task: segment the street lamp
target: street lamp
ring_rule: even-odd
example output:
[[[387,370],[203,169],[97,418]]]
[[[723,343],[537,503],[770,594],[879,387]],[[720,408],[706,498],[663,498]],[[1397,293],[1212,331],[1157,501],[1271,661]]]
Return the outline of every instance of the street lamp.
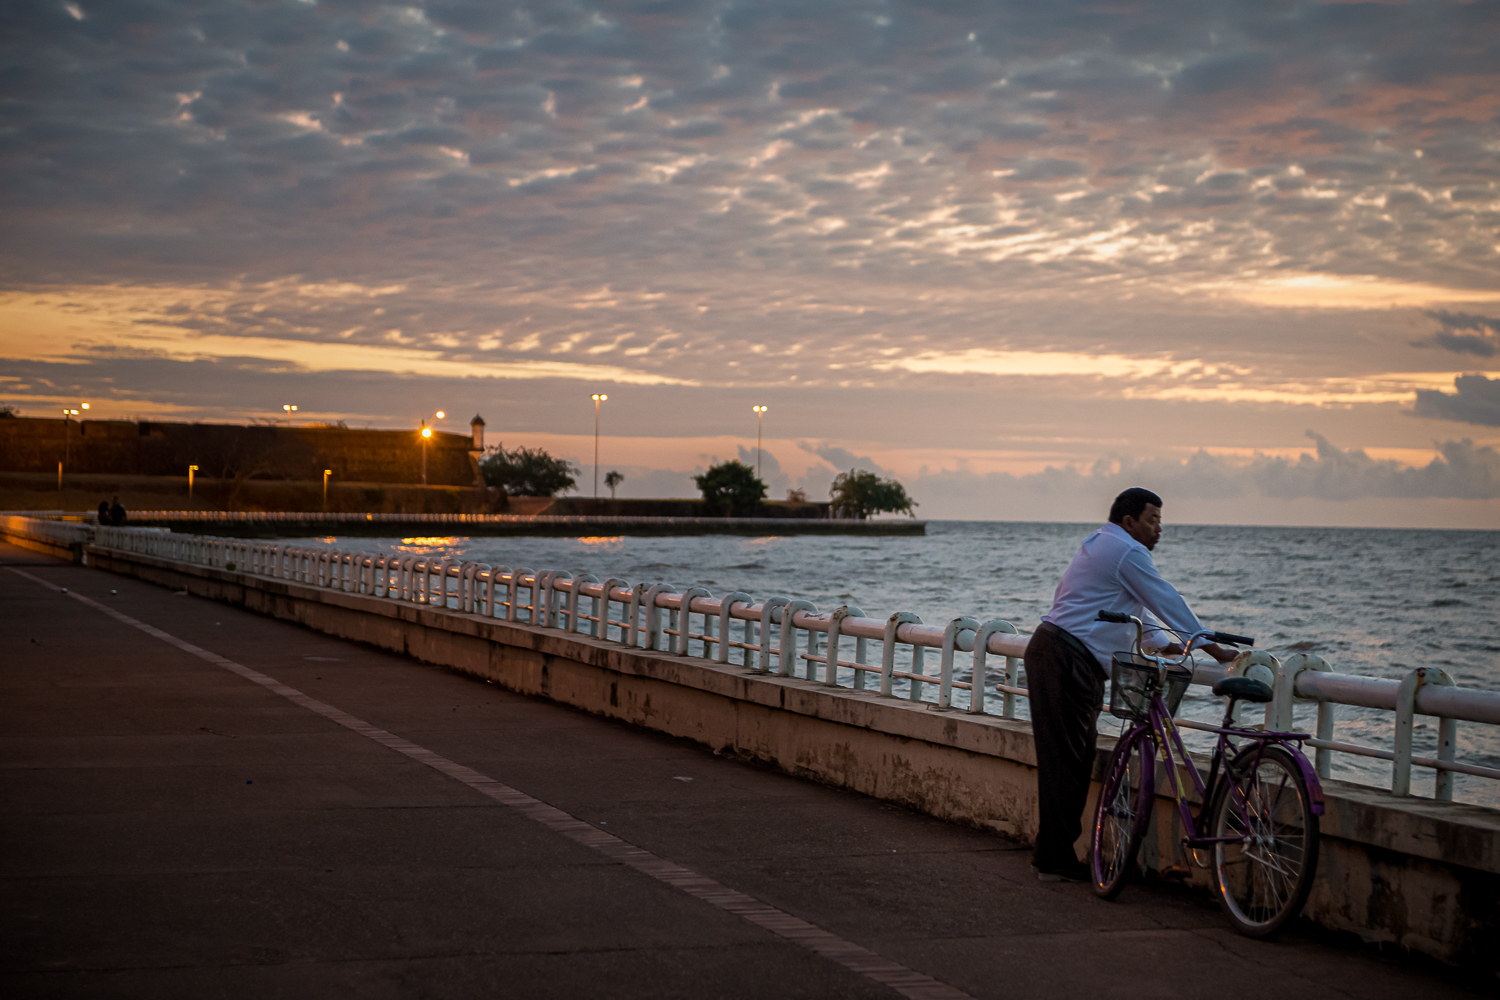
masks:
[[[769,407],[765,405],[754,405],[753,410],[757,415],[757,448],[756,452],[757,458],[756,474],[758,480],[761,475],[761,450],[763,419],[765,413]]]
[[[76,408],[63,408],[65,423],[64,433],[65,443],[65,456],[64,463],[70,464],[70,426],[71,416],[78,415],[80,411]],[[63,465],[59,465],[59,490],[61,490],[62,469]],[[86,409],[88,405],[86,403],[82,405]]]
[[[425,418],[422,422],[420,431],[421,445],[421,471],[422,485],[427,485],[427,445],[428,441],[432,436],[432,429],[426,425]]]
[[[284,404],[282,407],[289,427],[290,415],[298,410],[298,406],[291,404]]]
[[[328,480],[332,470],[330,469],[325,469],[323,472],[323,506],[326,511],[327,505]]]
[[[593,472],[594,480],[593,496],[598,499],[599,459],[599,441],[600,407],[601,402],[608,399],[607,394],[593,394],[592,398],[595,405],[595,431],[594,468]]]
[[[199,466],[194,464],[188,466],[189,499],[191,500],[193,494],[194,480],[194,474],[199,468]]]

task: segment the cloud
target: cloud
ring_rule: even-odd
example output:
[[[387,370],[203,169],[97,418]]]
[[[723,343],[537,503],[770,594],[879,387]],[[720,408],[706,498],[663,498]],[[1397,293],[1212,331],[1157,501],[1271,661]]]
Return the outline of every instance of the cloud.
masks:
[[[882,467],[869,457],[856,455],[845,448],[824,443],[799,442],[799,446],[804,450],[821,458],[838,472],[846,472],[851,470],[868,471],[887,478],[893,475],[891,471]]]
[[[1053,467],[1026,475],[946,471],[922,475],[911,483],[911,492],[925,502],[951,507],[983,498],[996,516],[1009,505],[1024,505],[1028,510],[1045,509],[1046,502],[1060,503],[1058,517],[1078,516],[1079,509],[1107,509],[1108,499],[1129,486],[1146,486],[1172,501],[1205,501],[1217,503],[1244,500],[1282,503],[1308,499],[1343,502],[1380,498],[1419,500],[1438,499],[1500,499],[1500,451],[1465,440],[1447,441],[1437,446],[1438,455],[1424,466],[1411,467],[1392,460],[1373,459],[1361,449],[1341,449],[1314,431],[1306,432],[1316,445],[1316,454],[1292,459],[1257,454],[1247,461],[1200,451],[1185,459],[1135,462],[1128,458],[1101,459],[1087,472],[1070,467]]]
[[[1492,379],[1480,374],[1458,376],[1453,383],[1457,392],[1447,393],[1437,390],[1417,390],[1414,411],[1415,416],[1448,420],[1483,426],[1500,427],[1500,379]]]
[[[0,5],[5,124],[0,133],[0,269],[7,293],[47,297],[49,318],[8,314],[19,356],[93,370],[80,384],[163,371],[71,345],[138,342],[169,327],[177,339],[153,345],[189,369],[211,356],[269,373],[192,402],[206,417],[264,409],[306,379],[347,372],[347,385],[392,370],[447,383],[474,374],[529,375],[500,383],[527,420],[556,420],[554,397],[583,381],[781,391],[814,411],[803,430],[878,455],[963,433],[974,449],[989,447],[1002,421],[1070,423],[1069,428],[1027,427],[1035,436],[1107,436],[1170,403],[1170,446],[1277,438],[1291,404],[1357,409],[1369,443],[1405,444],[1399,410],[1421,384],[1384,375],[1428,368],[1399,309],[1483,313],[1496,296],[1494,119],[1500,108],[1500,13],[1493,4],[1049,5],[1012,0],[961,4],[670,2],[413,3],[107,2],[20,0]],[[1428,345],[1470,359],[1495,346],[1495,332],[1434,318]],[[176,386],[115,381],[120,398],[187,406]],[[395,392],[362,404],[359,413],[403,421],[417,403]],[[681,417],[655,405],[641,434],[674,431]],[[855,428],[874,390],[884,440]],[[88,314],[97,337],[76,338],[54,319]],[[1418,408],[1469,406],[1466,390]]]
[[[1487,357],[1495,356],[1500,338],[1500,320],[1480,315],[1433,310],[1423,314],[1440,322],[1440,329],[1430,337],[1412,342],[1414,347],[1434,346],[1456,353]]]

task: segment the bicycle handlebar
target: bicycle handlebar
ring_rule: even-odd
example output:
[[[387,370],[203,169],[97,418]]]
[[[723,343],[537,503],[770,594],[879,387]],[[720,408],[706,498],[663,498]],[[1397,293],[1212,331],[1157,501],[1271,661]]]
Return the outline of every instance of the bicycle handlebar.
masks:
[[[1222,632],[1214,632],[1207,635],[1214,643],[1224,643],[1230,645],[1234,645],[1253,646],[1255,640],[1250,637],[1243,636]]]
[[[1205,631],[1196,635],[1189,641],[1190,643],[1200,637],[1206,638],[1211,642],[1237,646],[1253,646],[1255,640],[1251,637],[1216,631]],[[1140,622],[1132,616],[1124,613],[1101,610],[1097,612],[1096,621],[1120,624],[1130,624],[1134,622],[1139,626]]]

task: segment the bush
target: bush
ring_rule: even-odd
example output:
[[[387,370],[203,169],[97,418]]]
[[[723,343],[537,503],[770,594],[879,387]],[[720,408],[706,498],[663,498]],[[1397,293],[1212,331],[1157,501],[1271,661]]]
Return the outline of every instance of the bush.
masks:
[[[906,513],[914,517],[913,507],[919,506],[907,494],[903,486],[894,480],[882,480],[873,473],[852,470],[837,476],[830,489],[832,517],[864,519],[873,514],[883,512]]]
[[[736,460],[732,460],[712,466],[704,473],[693,478],[702,493],[705,504],[710,514],[716,516],[723,514],[727,511],[730,516],[746,516],[754,514],[766,495],[766,486],[756,475],[752,468]]]
[[[574,477],[580,469],[563,459],[555,458],[544,450],[521,447],[507,451],[502,444],[489,448],[480,464],[481,473],[487,485],[505,488],[508,495],[549,497],[574,489],[576,485]]]

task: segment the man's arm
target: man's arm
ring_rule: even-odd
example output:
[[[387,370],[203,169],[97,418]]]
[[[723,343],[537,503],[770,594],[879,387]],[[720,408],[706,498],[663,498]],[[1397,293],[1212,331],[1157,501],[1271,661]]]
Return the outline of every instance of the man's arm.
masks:
[[[1119,573],[1122,582],[1135,598],[1168,626],[1186,636],[1203,630],[1203,626],[1174,587],[1161,577],[1148,553],[1141,549],[1132,549],[1121,563]],[[1239,655],[1215,644],[1200,647],[1221,664],[1229,662]],[[1163,651],[1169,655],[1182,653],[1182,646],[1178,643],[1172,643]]]

